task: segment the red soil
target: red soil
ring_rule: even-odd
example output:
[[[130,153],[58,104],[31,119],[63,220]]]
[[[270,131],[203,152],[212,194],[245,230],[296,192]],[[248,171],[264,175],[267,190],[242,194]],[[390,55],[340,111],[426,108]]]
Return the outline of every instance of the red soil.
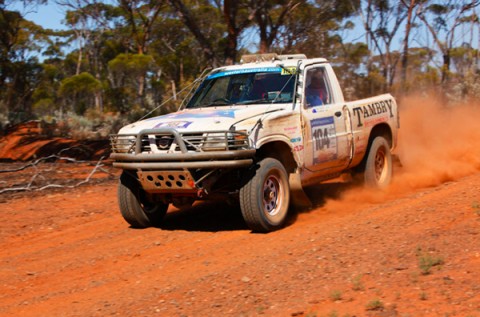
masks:
[[[116,180],[106,180],[99,184],[82,186],[69,190],[43,192],[0,199],[0,316],[293,316],[480,316],[480,132],[476,123],[480,110],[474,107],[442,109],[427,100],[406,100],[412,107],[402,109],[401,145],[397,148],[404,167],[397,171],[394,183],[386,192],[370,191],[337,181],[308,188],[316,208],[295,215],[285,229],[267,234],[252,234],[246,227],[238,210],[222,203],[203,203],[181,212],[171,207],[162,228],[139,230],[131,229],[119,215],[116,199]],[[93,167],[84,166],[84,175]]]
[[[92,140],[82,141],[58,137],[48,137],[49,131],[41,126],[40,122],[32,121],[12,127],[5,136],[0,138],[0,161],[25,161],[56,154],[60,154],[63,156],[71,156],[83,160],[96,160],[103,156],[108,158],[109,152],[109,145],[107,140]]]

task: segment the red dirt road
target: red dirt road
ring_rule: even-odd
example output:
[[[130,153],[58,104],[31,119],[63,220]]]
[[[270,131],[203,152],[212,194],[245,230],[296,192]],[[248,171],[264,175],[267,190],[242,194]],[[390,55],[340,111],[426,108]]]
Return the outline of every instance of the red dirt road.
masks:
[[[294,315],[329,316],[336,312],[341,316],[480,316],[480,208],[476,205],[480,200],[480,173],[467,177],[432,188],[414,191],[396,199],[353,206],[337,200],[332,206],[322,203],[324,195],[315,202],[320,205],[316,210],[299,214],[295,222],[283,230],[268,234],[252,234],[245,227],[238,210],[219,204],[208,204],[183,212],[170,211],[162,229],[135,230],[128,227],[117,211],[114,183],[76,189],[68,193],[49,194],[44,197],[18,198],[1,204],[1,221],[0,316],[104,316],[109,315],[132,316],[290,316]],[[425,276],[418,264],[421,258],[441,258],[442,264],[433,266]],[[366,310],[374,301],[385,308],[377,310]],[[333,184],[336,190],[343,186]]]
[[[429,120],[421,120],[425,113],[417,109],[412,112],[404,109],[401,145],[398,152],[405,166],[397,174],[394,184],[384,193],[366,190],[336,181],[308,189],[316,208],[297,214],[283,230],[267,234],[252,234],[246,227],[237,208],[219,203],[204,203],[184,211],[170,210],[162,228],[136,230],[129,227],[118,212],[115,180],[95,185],[86,185],[70,190],[26,194],[0,201],[0,316],[319,316],[480,316],[480,134],[476,127],[477,112],[449,111],[447,117],[429,115]],[[425,105],[424,111],[432,111]]]

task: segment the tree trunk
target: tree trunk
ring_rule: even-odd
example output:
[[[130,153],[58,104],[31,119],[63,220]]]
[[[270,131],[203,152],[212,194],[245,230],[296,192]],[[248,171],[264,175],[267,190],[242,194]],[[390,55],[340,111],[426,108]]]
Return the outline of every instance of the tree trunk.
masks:
[[[184,82],[185,82],[184,67],[183,58],[180,58],[180,62],[179,69],[180,74],[179,75],[180,86],[181,88]]]
[[[145,83],[145,77],[144,75],[140,75],[139,77],[138,75],[138,82],[137,99],[137,103],[142,106],[143,106],[144,102],[143,95],[144,97]]]
[[[232,65],[235,63],[236,59],[238,40],[238,31],[235,24],[235,18],[236,6],[235,8],[236,3],[232,3],[232,0],[225,0],[224,3],[223,13],[225,22],[227,27],[227,43],[224,54],[225,60],[225,65]]]
[[[442,70],[441,74],[442,74],[441,80],[442,84],[448,83],[447,82],[449,78],[450,66],[451,62],[450,57],[450,50],[451,49],[447,48],[444,53],[443,56],[443,63]]]
[[[83,50],[81,46],[80,47],[78,51],[78,57],[77,62],[76,71],[75,75],[79,75],[80,74],[81,64],[82,62]]]
[[[187,27],[194,36],[200,45],[203,51],[205,57],[208,62],[214,67],[218,66],[219,64],[214,52],[213,48],[211,44],[201,31],[198,25],[188,9],[185,5],[182,0],[167,0]]]
[[[104,109],[103,108],[103,100],[101,91],[96,91],[95,94],[95,108],[101,113],[103,113]]]
[[[258,11],[256,15],[257,19],[257,23],[259,28],[260,33],[260,37],[259,52],[261,54],[268,53],[270,47],[268,41],[268,37],[267,28],[268,26],[264,16],[266,16],[260,11]]]
[[[408,7],[407,22],[406,24],[405,35],[403,46],[403,50],[401,64],[401,85],[404,92],[408,89],[407,82],[407,75],[409,47],[409,36],[411,31],[413,10],[416,4],[414,0],[410,0],[410,3]]]

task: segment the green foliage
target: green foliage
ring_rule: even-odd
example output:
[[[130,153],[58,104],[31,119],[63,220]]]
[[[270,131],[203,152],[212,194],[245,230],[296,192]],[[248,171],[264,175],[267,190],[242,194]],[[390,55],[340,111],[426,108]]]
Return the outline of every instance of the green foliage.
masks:
[[[106,113],[99,113],[97,110],[91,109],[86,111],[85,115],[79,115],[72,112],[68,112],[64,115],[60,115],[57,113],[53,116],[47,116],[42,118],[43,121],[48,122],[55,122],[59,127],[58,132],[61,136],[70,137],[74,139],[103,139],[107,138],[109,134],[117,133],[120,128],[129,122],[123,117],[118,114]]]
[[[46,98],[38,99],[34,105],[33,104],[33,109],[36,114],[40,116],[43,116],[51,114],[56,110],[56,106],[54,100],[51,98]]]
[[[418,263],[421,272],[423,275],[427,275],[431,273],[431,269],[432,267],[441,265],[445,262],[444,261],[442,257],[432,255],[428,253],[425,253],[420,251],[417,253]]]
[[[437,15],[447,14],[448,13],[450,9],[449,6],[438,4],[430,4],[432,5],[428,6],[428,10],[433,13]]]
[[[86,94],[93,93],[101,88],[100,82],[93,77],[90,73],[84,72],[81,74],[66,78],[61,82],[60,89],[60,94],[66,96],[85,93]]]
[[[120,113],[130,120],[138,119],[187,86],[204,70],[214,65],[237,61],[242,53],[255,53],[260,49],[280,53],[303,53],[310,57],[327,57],[335,67],[347,99],[357,99],[388,91],[398,95],[405,93],[405,88],[411,92],[424,92],[442,84],[440,91],[451,101],[467,101],[480,98],[480,75],[477,70],[478,48],[473,40],[456,47],[449,47],[450,67],[435,63],[446,53],[437,47],[418,47],[408,49],[407,82],[401,85],[399,80],[401,53],[399,48],[392,49],[387,60],[385,52],[381,52],[374,42],[379,40],[386,46],[394,33],[395,19],[403,19],[407,9],[390,1],[379,0],[367,3],[359,0],[296,1],[197,1],[175,0],[165,2],[142,0],[113,2],[73,2],[64,18],[68,30],[56,31],[45,29],[26,19],[20,12],[8,10],[8,4],[0,5],[0,110],[3,120],[13,122],[38,117],[64,117],[68,113],[82,116],[91,111]],[[422,13],[425,20],[430,22],[443,44],[467,42],[468,36],[459,37],[462,32],[449,32],[457,37],[448,42],[442,38],[453,25],[464,25],[466,30],[472,29],[479,21],[472,7],[464,10],[458,6],[446,6],[445,2],[419,1],[414,14]],[[368,5],[370,36],[349,41],[358,28],[360,10],[366,10]],[[180,96],[153,114],[161,114],[177,109],[182,100]],[[418,18],[412,27],[418,31],[428,31]],[[404,37],[403,23],[392,42]],[[74,117],[80,128],[88,130],[90,126]],[[184,5],[184,11],[174,4]]]
[[[72,102],[73,106],[73,110],[78,114],[82,114],[95,103],[94,98],[95,98],[95,94],[99,92],[101,88],[101,83],[97,80],[89,73],[83,72],[83,73],[66,78],[61,81],[59,90],[59,94],[68,100]]]
[[[352,280],[352,289],[355,291],[360,291],[365,289],[365,287],[362,281],[362,275],[358,274],[360,275],[355,276]]]
[[[120,74],[124,76],[140,76],[144,75],[148,71],[155,71],[155,63],[153,57],[149,55],[139,54],[128,54],[120,53],[115,58],[108,62],[108,66],[110,70],[116,73]]]
[[[338,290],[332,290],[334,291],[330,292],[330,299],[333,301],[338,301],[342,299],[342,292]]]
[[[371,310],[369,311],[378,310],[382,310],[384,307],[384,305],[382,301],[378,299],[376,299],[367,303],[366,308],[366,310]]]

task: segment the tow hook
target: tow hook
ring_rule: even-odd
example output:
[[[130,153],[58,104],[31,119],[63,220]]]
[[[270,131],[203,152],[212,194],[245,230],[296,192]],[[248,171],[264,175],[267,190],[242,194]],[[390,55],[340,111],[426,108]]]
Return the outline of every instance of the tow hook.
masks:
[[[201,190],[200,188],[197,192],[197,197],[199,198],[203,198],[207,196],[208,194],[207,190],[203,188]]]

